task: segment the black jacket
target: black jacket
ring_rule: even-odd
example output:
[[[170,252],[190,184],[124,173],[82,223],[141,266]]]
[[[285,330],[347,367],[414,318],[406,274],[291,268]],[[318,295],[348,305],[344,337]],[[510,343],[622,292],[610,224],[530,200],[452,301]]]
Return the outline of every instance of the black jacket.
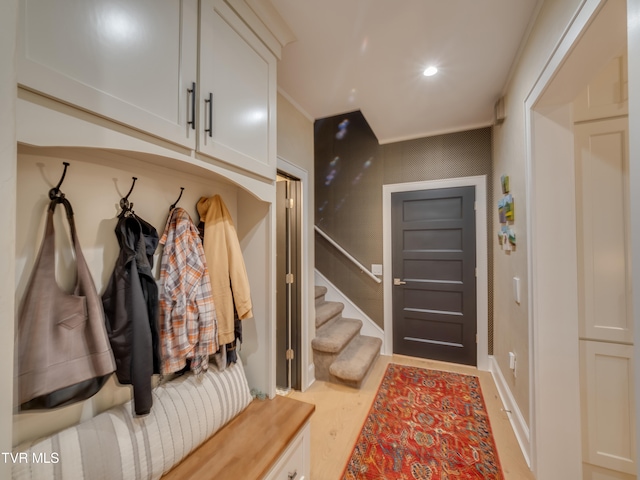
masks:
[[[120,252],[112,275],[102,298],[106,319],[106,326],[117,367],[116,374],[120,384],[132,384],[135,415],[144,415],[149,413],[152,405],[151,378],[154,373],[160,373],[160,361],[158,327],[158,287],[152,274],[153,256],[158,244],[158,234],[153,226],[134,215],[121,215],[115,230],[120,247]]]

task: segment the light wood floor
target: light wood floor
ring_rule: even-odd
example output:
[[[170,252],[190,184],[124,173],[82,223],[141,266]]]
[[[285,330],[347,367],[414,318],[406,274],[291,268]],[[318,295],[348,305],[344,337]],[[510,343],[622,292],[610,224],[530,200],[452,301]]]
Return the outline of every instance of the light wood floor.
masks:
[[[330,480],[339,479],[348,460],[388,364],[393,363],[475,375],[479,378],[505,480],[531,480],[535,478],[527,466],[501,402],[491,374],[470,367],[395,355],[391,356],[380,356],[360,390],[317,380],[305,393],[295,391],[288,394],[293,398],[315,404],[316,410],[311,420],[311,480]]]

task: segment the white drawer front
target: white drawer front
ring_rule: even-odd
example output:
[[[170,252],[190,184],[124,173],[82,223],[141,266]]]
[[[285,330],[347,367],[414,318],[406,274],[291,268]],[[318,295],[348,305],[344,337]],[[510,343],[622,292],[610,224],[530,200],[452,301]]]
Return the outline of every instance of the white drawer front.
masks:
[[[266,476],[265,480],[310,480],[310,427],[308,422],[290,444],[271,470]]]

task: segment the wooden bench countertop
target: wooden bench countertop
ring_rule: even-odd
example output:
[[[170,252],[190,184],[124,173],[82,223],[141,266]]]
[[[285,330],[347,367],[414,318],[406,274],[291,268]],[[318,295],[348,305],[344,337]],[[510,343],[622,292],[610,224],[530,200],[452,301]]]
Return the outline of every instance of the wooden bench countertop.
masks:
[[[179,480],[236,479],[249,480],[262,478],[274,464],[288,445],[315,410],[315,405],[277,395],[273,400],[253,400],[247,408],[184,459],[163,477],[164,480]]]

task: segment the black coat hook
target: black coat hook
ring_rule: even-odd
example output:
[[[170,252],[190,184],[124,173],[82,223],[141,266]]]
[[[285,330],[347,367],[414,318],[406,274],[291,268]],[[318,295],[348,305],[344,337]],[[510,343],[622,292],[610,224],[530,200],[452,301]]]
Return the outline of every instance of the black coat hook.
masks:
[[[180,200],[182,196],[184,189],[184,187],[180,187],[180,194],[178,198],[170,207],[170,211],[174,209]]]
[[[52,200],[59,197],[63,198],[64,194],[60,191],[60,187],[63,182],[66,175],[67,169],[70,164],[67,162],[63,162],[64,168],[62,175],[57,185],[49,191],[49,198]]]
[[[125,197],[121,198],[120,203],[120,207],[122,208],[123,212],[123,213],[132,209],[133,205],[132,203],[129,203],[128,198],[132,192],[134,187],[137,180],[137,177],[133,177],[132,176],[133,182],[128,193],[127,193]]]

